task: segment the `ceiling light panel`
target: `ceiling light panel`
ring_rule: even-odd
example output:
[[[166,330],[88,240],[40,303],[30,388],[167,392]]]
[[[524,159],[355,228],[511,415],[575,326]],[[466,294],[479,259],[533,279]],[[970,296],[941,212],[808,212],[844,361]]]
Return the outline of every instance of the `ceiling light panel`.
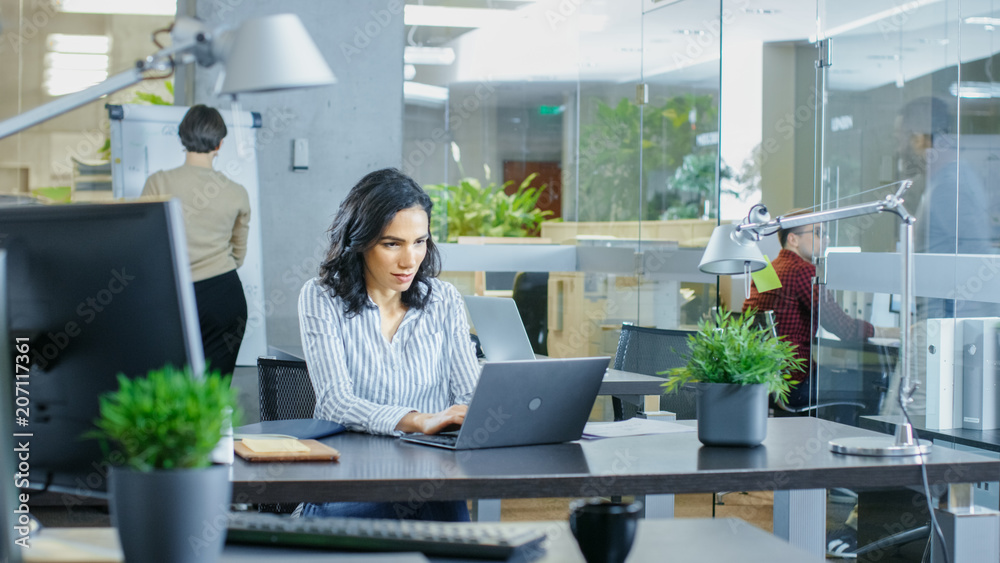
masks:
[[[988,17],[968,17],[963,20],[964,24],[991,26],[995,27],[1000,26],[1000,18]]]
[[[408,5],[404,9],[404,25],[468,28],[478,28],[498,24],[507,18],[513,11],[509,10],[501,10],[455,7],[418,5]]]
[[[108,36],[52,34],[46,38],[46,46],[49,52],[44,55],[43,89],[49,96],[59,96],[79,91],[104,81],[108,75],[110,42]]]
[[[102,35],[81,35],[59,34],[50,34],[47,38],[46,43],[47,49],[54,52],[65,53],[98,54],[107,54],[110,50],[110,42],[109,37]]]
[[[85,54],[65,53],[56,53],[50,52],[45,55],[44,60],[46,68],[76,70],[88,70],[107,71],[108,67],[108,55]]]
[[[72,13],[122,14],[168,16],[175,16],[177,11],[176,0],[55,0],[56,9],[63,12]]]
[[[949,92],[954,96],[961,98],[974,99],[1000,98],[1000,84],[989,82],[962,81],[952,83],[949,88]]]
[[[107,71],[60,69],[47,69],[44,73],[43,86],[48,96],[58,96],[80,91],[103,81],[108,77]]]

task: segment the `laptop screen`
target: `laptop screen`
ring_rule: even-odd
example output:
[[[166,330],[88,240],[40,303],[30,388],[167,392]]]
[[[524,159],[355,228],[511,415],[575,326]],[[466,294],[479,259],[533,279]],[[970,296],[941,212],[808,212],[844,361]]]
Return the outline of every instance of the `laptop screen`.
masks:
[[[531,360],[535,359],[535,355],[514,301],[509,298],[473,296],[464,296],[467,307],[484,352],[488,361]]]

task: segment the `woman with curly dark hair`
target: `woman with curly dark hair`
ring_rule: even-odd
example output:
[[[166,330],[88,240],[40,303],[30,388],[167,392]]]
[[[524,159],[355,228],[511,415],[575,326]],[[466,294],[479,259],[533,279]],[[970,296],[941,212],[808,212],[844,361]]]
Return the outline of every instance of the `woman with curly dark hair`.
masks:
[[[441,259],[428,230],[432,206],[429,196],[412,179],[395,169],[383,169],[366,175],[354,186],[341,204],[330,231],[331,245],[317,277],[307,282],[301,290],[298,307],[303,348],[316,397],[315,417],[338,422],[353,430],[388,435],[416,432],[431,434],[462,423],[478,379],[479,370],[461,296],[453,286],[437,279]],[[399,515],[393,503],[349,503],[303,504],[302,515],[327,516],[410,517],[439,520],[469,520],[465,502],[429,502]]]

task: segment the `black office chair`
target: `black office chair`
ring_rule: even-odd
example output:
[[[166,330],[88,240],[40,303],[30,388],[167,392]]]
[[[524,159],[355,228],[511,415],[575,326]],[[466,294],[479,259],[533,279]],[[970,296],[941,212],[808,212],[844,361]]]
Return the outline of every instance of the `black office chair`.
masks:
[[[673,368],[685,365],[688,349],[688,337],[693,331],[661,329],[635,326],[630,323],[623,323],[613,365],[614,369],[667,378],[657,373]],[[695,418],[695,391],[687,389],[682,389],[676,393],[660,396],[660,409],[675,413],[679,420]],[[634,417],[642,409],[616,397],[611,397],[615,420],[625,420]]]
[[[513,284],[512,296],[529,338],[534,353],[538,355],[547,355],[548,315],[548,272],[519,272],[515,277]]]
[[[796,407],[788,405],[779,396],[774,396],[772,403],[776,409],[794,415],[808,415],[816,412],[821,408],[850,406],[859,409],[866,409],[867,404],[857,401],[828,401]],[[760,311],[755,314],[755,322],[758,326],[768,328],[774,337],[778,336],[777,332],[776,321],[772,310]]]
[[[260,420],[265,421],[310,418],[314,417],[315,395],[308,373],[306,362],[299,360],[282,360],[264,357],[259,357],[257,362],[260,415]],[[286,503],[258,505],[258,511],[285,514],[292,513],[297,505]]]
[[[315,397],[305,361],[297,360],[280,360],[272,358],[260,357],[257,362],[258,370],[260,421],[284,420],[314,417]]]

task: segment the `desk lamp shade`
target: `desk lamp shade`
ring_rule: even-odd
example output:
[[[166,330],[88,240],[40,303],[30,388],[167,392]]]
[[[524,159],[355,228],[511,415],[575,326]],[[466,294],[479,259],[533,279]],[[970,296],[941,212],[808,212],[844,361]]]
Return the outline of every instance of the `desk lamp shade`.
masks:
[[[312,40],[298,16],[293,14],[279,14],[245,21],[228,39],[229,44],[224,47],[224,75],[218,94],[234,94],[250,92],[261,92],[293,88],[334,84],[336,79],[316,45]]]
[[[705,273],[719,275],[737,275],[762,270],[767,266],[762,254],[755,242],[746,242],[735,239],[733,235],[736,224],[719,225],[715,228],[699,265],[699,270]]]

